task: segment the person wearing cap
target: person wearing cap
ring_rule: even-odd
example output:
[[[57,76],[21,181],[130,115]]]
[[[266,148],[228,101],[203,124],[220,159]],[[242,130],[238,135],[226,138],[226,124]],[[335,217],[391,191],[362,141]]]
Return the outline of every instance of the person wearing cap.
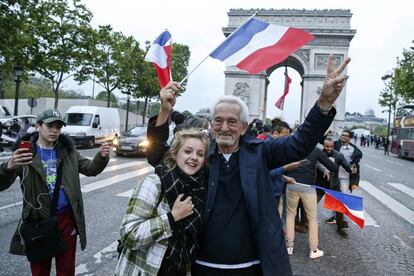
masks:
[[[65,124],[59,111],[48,109],[37,116],[37,127],[38,131],[27,135],[21,138],[22,141],[29,141],[31,145],[30,149],[24,148],[17,148],[8,160],[0,164],[0,191],[7,190],[19,176],[23,194],[23,202],[22,215],[17,229],[12,238],[10,249],[10,254],[21,255],[26,255],[24,243],[19,232],[19,228],[22,222],[46,218],[50,216],[50,211],[54,187],[58,178],[57,174],[61,173],[61,183],[57,201],[56,212],[59,228],[63,235],[66,247],[65,251],[55,258],[57,275],[75,275],[75,264],[76,242],[78,235],[80,241],[81,249],[84,250],[86,245],[86,238],[84,208],[81,191],[79,173],[89,176],[95,176],[102,172],[108,163],[110,149],[109,145],[103,144],[93,160],[81,156],[77,151],[74,144],[70,138],[61,134],[61,129]],[[30,263],[32,275],[50,275],[51,267],[51,259]]]

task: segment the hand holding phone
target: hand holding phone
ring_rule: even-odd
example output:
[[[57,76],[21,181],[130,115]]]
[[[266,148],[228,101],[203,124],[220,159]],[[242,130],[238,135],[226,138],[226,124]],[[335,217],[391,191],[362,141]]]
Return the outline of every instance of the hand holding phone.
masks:
[[[30,141],[21,141],[19,144],[18,148],[21,149],[28,149],[26,150],[31,151],[32,145]]]

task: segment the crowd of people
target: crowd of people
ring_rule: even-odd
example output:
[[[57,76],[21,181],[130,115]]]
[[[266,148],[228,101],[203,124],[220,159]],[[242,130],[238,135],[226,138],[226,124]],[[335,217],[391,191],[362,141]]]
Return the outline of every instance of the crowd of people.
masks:
[[[160,90],[160,112],[149,121],[147,138],[152,142],[147,153],[148,162],[155,167],[155,172],[141,179],[133,191],[120,226],[120,255],[115,271],[115,275],[185,275],[189,272],[194,276],[211,275],[292,275],[289,255],[293,254],[296,220],[307,224],[309,235],[309,258],[315,259],[323,256],[324,252],[318,246],[317,203],[321,196],[312,186],[319,175],[322,180],[320,185],[345,192],[353,191],[358,185],[358,164],[362,155],[355,145],[348,143],[352,133],[344,131],[339,142],[324,136],[337,113],[333,105],[345,84],[344,70],[351,59],[346,59],[338,68],[334,68],[334,60],[331,54],[328,59],[327,75],[319,97],[303,123],[293,132],[287,123],[275,118],[270,126],[262,126],[256,121],[249,126],[249,112],[246,103],[234,96],[221,97],[213,106],[211,122],[195,117],[186,120],[173,110],[180,87],[178,83],[170,82]],[[93,160],[82,158],[69,138],[59,133],[64,123],[58,110],[46,110],[37,117],[38,131],[23,138],[21,145],[8,160],[0,165],[0,190],[8,189],[19,176],[24,200],[21,220],[13,237],[10,250],[11,254],[22,254],[28,257],[33,275],[50,275],[51,259],[56,258],[57,275],[74,275],[76,242],[79,235],[82,251],[86,245],[85,221],[79,175],[98,175],[109,162],[109,145],[103,144]],[[335,213],[327,222],[336,223],[340,236],[347,236],[348,225],[341,214]],[[38,251],[37,239],[48,245],[47,250]],[[58,242],[47,243],[54,237]],[[38,229],[44,230],[40,236]],[[322,149],[317,143],[323,143]]]
[[[377,149],[383,149],[384,153],[384,155],[389,155],[390,140],[387,136],[369,135],[364,135],[362,134],[359,139],[360,139],[360,146],[363,147],[367,147],[374,146],[376,150]],[[354,141],[356,144],[357,137],[354,137]]]

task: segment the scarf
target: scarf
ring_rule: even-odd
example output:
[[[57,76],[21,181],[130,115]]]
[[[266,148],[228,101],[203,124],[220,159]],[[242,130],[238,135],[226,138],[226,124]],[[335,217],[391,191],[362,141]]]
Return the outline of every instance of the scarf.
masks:
[[[202,169],[196,174],[192,176],[185,174],[182,170],[177,167],[172,170],[163,165],[160,165],[155,168],[155,172],[161,179],[162,190],[166,198],[171,209],[175,201],[179,194],[184,194],[183,201],[187,196],[192,196],[192,202],[194,205],[193,214],[176,222],[173,234],[168,240],[170,252],[173,261],[178,267],[180,271],[185,271],[187,265],[191,264],[195,259],[196,254],[198,253],[199,247],[197,239],[199,230],[201,225],[201,214],[203,206],[203,197],[204,189],[203,182],[204,170]]]

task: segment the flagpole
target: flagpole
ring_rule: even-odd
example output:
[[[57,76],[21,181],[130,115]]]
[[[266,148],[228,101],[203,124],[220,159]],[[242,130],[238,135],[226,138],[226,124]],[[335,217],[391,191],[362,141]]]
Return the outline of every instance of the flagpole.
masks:
[[[194,68],[181,80],[179,84],[182,85],[183,82],[199,67],[211,54],[216,49],[223,43],[228,39],[235,33],[243,26],[244,26],[246,22],[247,22],[255,16],[258,12],[259,11],[255,11],[250,17],[234,31],[217,47],[209,54]]]

